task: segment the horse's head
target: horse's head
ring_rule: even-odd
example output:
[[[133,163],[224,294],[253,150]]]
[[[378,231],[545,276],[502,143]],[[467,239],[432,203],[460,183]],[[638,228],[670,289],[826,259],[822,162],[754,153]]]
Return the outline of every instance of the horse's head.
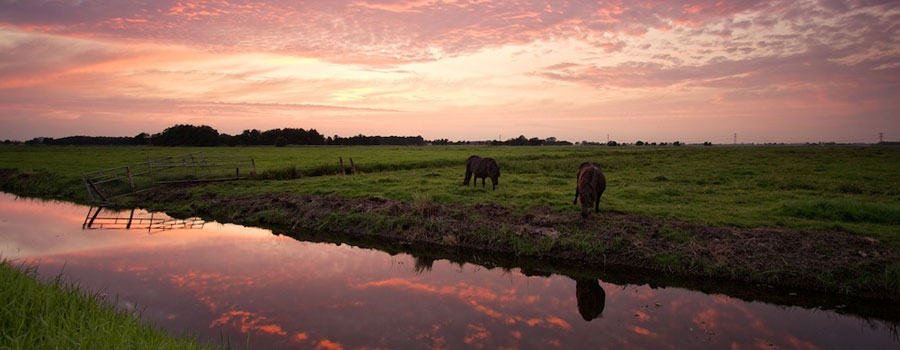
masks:
[[[579,187],[579,197],[581,204],[582,213],[581,214],[583,219],[586,219],[589,213],[594,200],[593,195],[594,192],[591,186],[587,185],[583,185]]]

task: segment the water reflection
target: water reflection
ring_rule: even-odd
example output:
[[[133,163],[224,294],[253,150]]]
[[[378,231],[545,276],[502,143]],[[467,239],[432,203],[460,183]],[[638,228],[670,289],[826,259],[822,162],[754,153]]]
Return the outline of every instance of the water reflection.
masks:
[[[253,348],[430,348],[434,349],[481,348],[499,349],[558,348],[863,348],[878,349],[899,347],[891,331],[893,324],[822,310],[780,306],[677,288],[655,288],[645,283],[610,283],[604,278],[543,276],[516,268],[501,269],[427,256],[388,253],[342,245],[298,241],[260,229],[208,223],[201,229],[171,229],[150,235],[137,230],[79,230],[85,208],[68,204],[16,200],[9,196],[0,196],[0,255],[39,263],[42,276],[53,276],[61,271],[85,286],[117,297],[123,307],[142,307],[144,317],[175,332],[194,331],[204,338],[218,340],[224,335],[234,342],[242,342],[249,336]]]
[[[155,212],[151,212],[141,209],[134,208],[126,210],[119,210],[92,205],[89,208],[82,226],[83,229],[144,229],[151,233],[160,231],[176,229],[202,229],[206,221],[196,217],[184,219],[177,219],[163,213]]]
[[[606,294],[604,290],[600,285],[598,279],[576,279],[576,295],[578,310],[580,314],[585,321],[591,321],[599,317],[602,313],[605,306]]]

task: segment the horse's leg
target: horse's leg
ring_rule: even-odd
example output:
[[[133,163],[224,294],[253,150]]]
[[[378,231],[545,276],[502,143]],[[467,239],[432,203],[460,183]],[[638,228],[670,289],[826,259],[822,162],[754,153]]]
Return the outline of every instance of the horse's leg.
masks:
[[[471,178],[472,172],[467,168],[465,175],[465,178],[463,184],[464,186],[468,186]]]
[[[575,198],[573,202],[573,205],[577,205],[578,201],[578,185],[576,184]]]
[[[595,196],[594,200],[595,204],[595,213],[599,213],[599,207],[600,193],[597,193]]]
[[[485,187],[486,179],[486,177],[482,177],[482,182],[483,188]]]

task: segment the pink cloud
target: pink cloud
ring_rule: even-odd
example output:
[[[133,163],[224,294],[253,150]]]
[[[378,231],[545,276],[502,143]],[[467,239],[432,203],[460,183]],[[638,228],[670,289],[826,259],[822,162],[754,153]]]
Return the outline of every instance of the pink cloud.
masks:
[[[634,140],[647,130],[646,125],[664,125],[647,119],[673,114],[702,118],[715,115],[720,119],[676,123],[694,131],[707,128],[712,134],[754,129],[761,123],[736,121],[730,118],[800,120],[827,130],[815,135],[841,135],[851,123],[855,132],[898,128],[896,95],[900,94],[900,30],[891,14],[899,5],[894,1],[827,1],[809,2],[730,0],[672,1],[651,0],[598,2],[363,0],[329,1],[172,0],[155,1],[13,1],[5,3],[0,18],[0,118],[8,126],[0,137],[17,139],[78,134],[127,135],[157,131],[176,123],[206,123],[231,134],[248,128],[313,127],[330,134],[385,133],[420,134],[428,138],[476,139],[511,133],[587,140],[603,129]],[[323,64],[311,68],[299,63],[261,64],[262,56],[310,59]],[[797,136],[778,122],[764,133]],[[478,131],[457,126],[480,124]],[[632,116],[626,124],[617,120],[623,115]],[[523,54],[503,56],[513,49]]]
[[[673,23],[699,27],[742,13],[758,13],[768,16],[802,6],[747,0],[689,2],[685,1],[618,1],[603,3],[583,1],[549,4],[535,1],[498,2],[494,1],[331,1],[296,2],[287,0],[262,2],[242,1],[201,0],[197,1],[132,2],[128,1],[53,3],[18,1],[8,5],[0,20],[14,26],[59,34],[141,40],[232,50],[283,52],[318,57],[338,61],[355,61],[379,64],[438,59],[442,55],[454,56],[509,44],[521,44],[558,37],[586,38],[585,31],[618,35],[642,35],[652,28],[669,28]],[[615,40],[600,45],[606,50],[614,50],[625,43]],[[441,53],[432,52],[429,48],[439,48]],[[740,26],[746,27],[750,22],[745,20]],[[822,12],[835,6],[823,6]]]

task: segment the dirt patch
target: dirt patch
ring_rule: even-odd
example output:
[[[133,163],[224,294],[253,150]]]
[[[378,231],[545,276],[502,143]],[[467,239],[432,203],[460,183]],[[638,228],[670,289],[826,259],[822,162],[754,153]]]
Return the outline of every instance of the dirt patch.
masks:
[[[344,198],[331,195],[267,194],[220,197],[209,194],[193,196],[184,188],[170,188],[165,191],[149,192],[143,200],[158,203],[188,202],[200,215],[209,216],[216,220],[250,225],[283,227],[293,230],[323,230],[360,235],[374,235],[401,243],[415,242],[467,248],[568,261],[572,264],[592,266],[611,264],[632,266],[688,275],[698,275],[888,299],[898,299],[898,276],[893,276],[900,255],[897,250],[873,238],[856,236],[840,232],[813,232],[774,228],[749,228],[709,225],[623,213],[603,212],[582,220],[578,212],[556,212],[546,208],[536,208],[523,213],[495,204],[464,205],[460,204],[409,203],[377,198]]]

